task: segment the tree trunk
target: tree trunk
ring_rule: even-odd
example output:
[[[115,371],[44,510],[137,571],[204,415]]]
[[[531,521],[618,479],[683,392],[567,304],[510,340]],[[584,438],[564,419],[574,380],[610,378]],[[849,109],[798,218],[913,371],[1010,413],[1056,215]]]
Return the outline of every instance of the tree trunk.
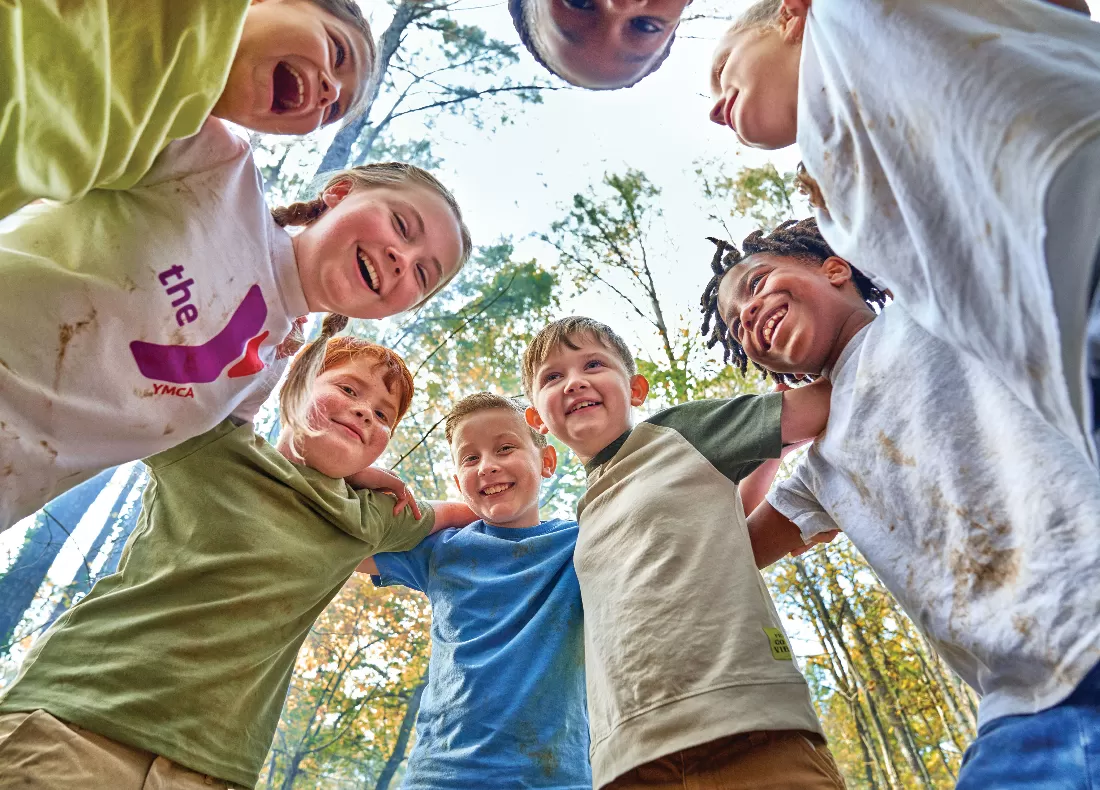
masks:
[[[112,574],[117,571],[123,552],[128,541],[138,522],[142,507],[140,501],[135,503],[133,507],[120,521],[118,531],[115,537],[110,553],[101,568],[100,577]],[[143,474],[135,484],[135,486],[144,486],[148,481]]]
[[[388,759],[376,782],[374,790],[389,790],[390,784],[400,764],[404,759],[412,729],[419,709],[422,696],[427,681],[425,677],[414,689],[409,699],[393,752]]]
[[[368,94],[361,113],[338,133],[327,150],[316,172],[317,176],[347,167],[352,147],[368,123],[370,113],[392,59],[400,47],[405,30],[418,17],[432,12],[422,0],[405,0],[396,7],[393,19],[378,41],[378,56],[375,73],[368,88]]]
[[[45,579],[51,566],[81,517],[110,480],[116,469],[111,468],[63,494],[44,508],[29,531],[15,561],[0,581],[0,653],[6,653],[16,638],[15,630]]]
[[[900,786],[899,779],[890,750],[890,743],[881,719],[876,702],[868,691],[858,672],[858,666],[848,648],[838,624],[832,619],[824,600],[814,584],[803,561],[796,557],[792,562],[805,584],[805,588],[827,629],[851,670],[858,686],[863,690],[874,731],[879,739],[882,758],[882,767],[885,781],[891,790]]]

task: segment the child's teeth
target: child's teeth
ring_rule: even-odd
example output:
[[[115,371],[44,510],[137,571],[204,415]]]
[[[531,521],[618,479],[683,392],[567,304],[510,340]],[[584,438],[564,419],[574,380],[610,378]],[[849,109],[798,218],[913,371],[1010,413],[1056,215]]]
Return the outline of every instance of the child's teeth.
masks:
[[[302,79],[300,75],[294,70],[294,75],[296,79],[298,88],[297,106],[301,106],[303,101],[304,93],[304,84]]]

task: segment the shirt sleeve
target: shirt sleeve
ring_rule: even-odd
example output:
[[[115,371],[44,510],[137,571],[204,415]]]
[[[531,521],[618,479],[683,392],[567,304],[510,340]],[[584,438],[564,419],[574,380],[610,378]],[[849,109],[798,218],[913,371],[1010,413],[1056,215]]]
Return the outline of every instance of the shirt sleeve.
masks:
[[[400,552],[412,549],[422,542],[430,533],[435,523],[435,513],[431,506],[424,503],[419,504],[423,515],[419,520],[413,516],[411,507],[406,507],[397,515],[393,515],[394,499],[387,495],[368,490],[355,491],[361,502],[362,524],[361,539],[373,546],[373,554],[384,552]]]
[[[0,218],[39,198],[70,201],[95,188],[129,189],[137,183],[169,141],[195,134],[223,91],[249,5],[247,0],[205,0],[146,3],[135,13],[124,3],[102,0],[64,4],[62,12],[53,0],[25,0],[15,3],[0,3]]]
[[[795,469],[790,478],[779,483],[770,490],[766,497],[768,502],[781,514],[792,521],[799,529],[804,542],[821,533],[841,528],[822,505],[815,492],[821,484],[811,468],[808,455]]]
[[[372,582],[379,587],[401,585],[427,593],[432,553],[442,536],[454,530],[444,530],[429,537],[410,550],[376,554],[373,558],[379,573],[371,576]]]
[[[782,393],[776,392],[763,395],[746,395],[730,399],[693,401],[673,407],[650,418],[647,422],[676,430],[702,454],[716,468],[736,484],[766,460],[780,457],[782,449],[781,423]]]

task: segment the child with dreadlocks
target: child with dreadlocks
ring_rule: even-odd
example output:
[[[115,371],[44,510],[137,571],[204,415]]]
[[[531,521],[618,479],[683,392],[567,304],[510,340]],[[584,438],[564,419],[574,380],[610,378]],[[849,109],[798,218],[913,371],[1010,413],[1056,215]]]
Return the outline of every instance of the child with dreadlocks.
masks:
[[[1096,787],[1100,777],[1095,744],[1100,741],[1100,602],[1095,582],[1100,576],[1100,543],[1095,539],[1100,497],[1093,466],[1072,440],[1003,387],[994,371],[924,330],[901,304],[885,305],[885,293],[835,253],[811,219],[784,223],[769,235],[754,231],[739,249],[723,242],[711,263],[714,275],[703,293],[703,334],[744,372],[749,361],[781,382],[823,376],[833,383],[827,427],[789,479],[779,484],[748,519],[758,565],[769,564],[820,532],[842,528],[949,665],[982,695],[978,738],[967,751],[957,785],[964,790]]]
[[[747,145],[771,149],[798,144],[823,235],[836,251],[890,291],[916,322],[953,348],[975,355],[999,375],[1001,386],[1041,414],[1095,460],[1093,432],[1099,424],[1093,392],[1100,373],[1100,302],[1095,298],[1100,256],[1100,26],[1058,4],[1082,9],[1079,0],[1057,4],[1015,0],[762,0],[749,8],[722,38],[711,69],[712,121],[729,127]]]

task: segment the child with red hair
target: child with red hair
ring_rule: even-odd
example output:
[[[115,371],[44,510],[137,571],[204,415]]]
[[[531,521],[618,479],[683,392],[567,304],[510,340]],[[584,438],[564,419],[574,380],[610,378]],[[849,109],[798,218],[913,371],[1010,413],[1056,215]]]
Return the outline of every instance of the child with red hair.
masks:
[[[30,651],[18,679],[0,701],[0,785],[64,788],[111,787],[124,790],[161,785],[181,788],[254,786],[276,729],[298,651],[313,622],[365,558],[377,552],[409,550],[435,529],[462,526],[477,519],[465,505],[437,502],[423,513],[372,490],[355,490],[350,483],[394,488],[392,475],[371,468],[411,403],[414,382],[402,359],[391,350],[351,337],[326,340],[322,362],[307,398],[308,425],[299,431],[284,429],[273,448],[248,424],[229,418],[211,430],[146,460],[150,477],[139,522],[116,573],[100,581],[87,597],[64,614]],[[291,368],[310,362],[303,351]]]

